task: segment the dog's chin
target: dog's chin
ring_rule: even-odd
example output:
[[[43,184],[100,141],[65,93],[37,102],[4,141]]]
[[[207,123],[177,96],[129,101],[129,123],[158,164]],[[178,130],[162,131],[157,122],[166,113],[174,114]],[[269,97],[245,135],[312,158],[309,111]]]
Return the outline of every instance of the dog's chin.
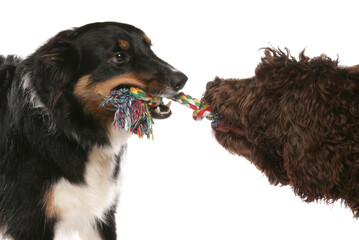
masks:
[[[246,136],[246,134],[244,130],[236,127],[234,127],[222,121],[217,124],[217,126],[212,126],[214,135],[219,144],[223,146],[226,150],[233,154],[235,154],[239,156],[242,156],[248,159],[250,159],[252,155],[251,149],[253,149],[252,145]]]

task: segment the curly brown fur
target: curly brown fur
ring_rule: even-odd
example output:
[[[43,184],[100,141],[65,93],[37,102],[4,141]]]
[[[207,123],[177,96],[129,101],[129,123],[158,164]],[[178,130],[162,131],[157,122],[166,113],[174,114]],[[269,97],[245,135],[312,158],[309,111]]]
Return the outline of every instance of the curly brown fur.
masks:
[[[221,79],[217,77],[214,81],[208,83],[204,98],[220,116],[221,123],[214,130],[215,136],[219,143],[231,152],[245,157],[255,164],[258,169],[264,172],[271,184],[291,185],[295,193],[308,202],[323,199],[329,202],[342,199],[346,206],[350,207],[355,217],[359,217],[359,66],[340,67],[337,60],[333,60],[324,55],[314,58],[310,58],[301,53],[298,60],[291,56],[288,50],[284,52],[280,50],[266,48],[264,56],[256,69],[254,77],[246,79]]]

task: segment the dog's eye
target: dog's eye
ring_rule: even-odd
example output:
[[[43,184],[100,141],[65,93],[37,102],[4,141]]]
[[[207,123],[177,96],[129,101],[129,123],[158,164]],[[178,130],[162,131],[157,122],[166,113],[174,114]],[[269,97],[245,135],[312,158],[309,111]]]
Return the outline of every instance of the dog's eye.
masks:
[[[123,52],[119,52],[115,54],[112,59],[113,62],[119,64],[119,63],[123,63],[128,60],[128,59],[127,55]]]

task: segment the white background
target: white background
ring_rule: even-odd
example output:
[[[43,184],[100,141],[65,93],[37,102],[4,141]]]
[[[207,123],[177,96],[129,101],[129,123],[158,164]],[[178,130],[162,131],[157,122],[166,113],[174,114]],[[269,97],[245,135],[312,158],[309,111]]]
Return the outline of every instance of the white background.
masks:
[[[196,122],[191,119],[191,111],[176,103],[172,103],[173,116],[167,120],[157,120],[154,127],[155,140],[138,139],[135,135],[129,142],[127,157],[122,164],[122,189],[117,217],[119,240],[195,240],[274,239],[278,240],[297,239],[358,239],[358,221],[353,219],[351,212],[339,203],[329,206],[324,203],[305,203],[293,194],[289,187],[271,187],[263,175],[245,159],[228,154],[215,140],[211,133],[209,121]],[[197,1],[193,0],[159,1],[104,1],[19,1],[14,0],[1,3],[0,24],[0,54],[16,54],[25,57],[59,31],[97,21],[115,21],[129,23],[141,28],[152,40],[155,53],[190,77],[184,91],[200,99],[207,83],[216,76],[242,78],[252,76],[262,54],[261,47],[288,47],[295,56],[306,47],[308,55],[312,57],[324,53],[333,58],[338,56],[342,65],[358,65],[359,35],[358,24],[359,17],[357,4],[353,1],[316,1],[312,0],[290,1],[226,1]]]

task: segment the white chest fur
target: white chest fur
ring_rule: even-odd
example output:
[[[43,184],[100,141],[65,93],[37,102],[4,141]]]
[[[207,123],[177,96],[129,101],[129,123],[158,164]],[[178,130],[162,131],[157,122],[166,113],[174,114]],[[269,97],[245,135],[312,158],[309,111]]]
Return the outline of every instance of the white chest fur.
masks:
[[[55,226],[55,240],[72,239],[73,234],[79,235],[81,239],[95,240],[100,239],[99,235],[96,230],[95,221],[106,221],[104,214],[114,205],[118,197],[119,191],[119,183],[118,179],[114,179],[113,175],[117,163],[115,157],[119,153],[129,136],[129,133],[110,130],[110,134],[111,144],[106,147],[94,147],[88,154],[88,160],[85,169],[85,183],[80,185],[71,183],[62,177],[53,187],[51,193],[52,208],[56,210],[56,216],[59,220]]]

